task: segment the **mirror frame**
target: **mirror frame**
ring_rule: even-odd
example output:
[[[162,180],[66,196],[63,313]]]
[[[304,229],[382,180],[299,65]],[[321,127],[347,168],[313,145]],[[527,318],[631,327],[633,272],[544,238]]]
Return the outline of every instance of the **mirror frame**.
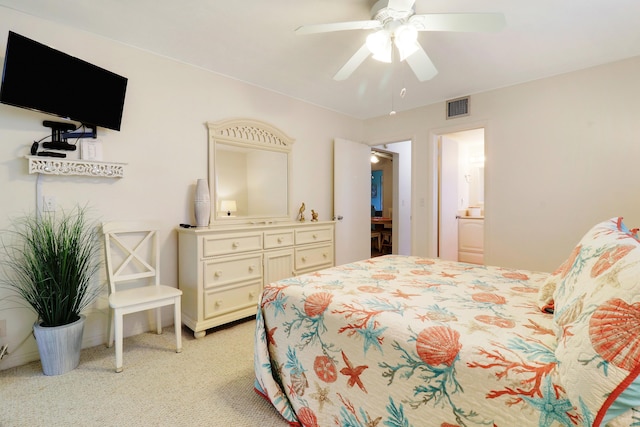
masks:
[[[212,206],[211,224],[226,224],[253,223],[261,222],[266,223],[281,221],[291,221],[292,155],[291,157],[292,146],[295,140],[277,128],[265,122],[253,119],[241,118],[236,118],[207,124],[208,132],[208,175],[210,194]],[[242,216],[231,217],[219,215],[218,211],[219,201],[217,195],[218,178],[216,172],[216,151],[217,143],[256,150],[279,152],[287,154],[287,204],[285,216]]]

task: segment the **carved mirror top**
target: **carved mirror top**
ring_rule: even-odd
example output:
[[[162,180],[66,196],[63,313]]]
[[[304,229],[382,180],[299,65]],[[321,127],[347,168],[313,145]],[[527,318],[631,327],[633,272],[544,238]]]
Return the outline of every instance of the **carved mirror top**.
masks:
[[[210,143],[214,140],[218,142],[229,142],[244,145],[252,145],[259,149],[273,150],[290,152],[294,139],[288,136],[280,130],[269,124],[257,120],[247,119],[232,119],[214,123],[207,123],[209,129]]]
[[[212,222],[219,224],[252,223],[267,221],[290,221],[291,155],[293,139],[277,128],[267,123],[252,119],[238,118],[207,124],[209,135],[209,180],[212,204]],[[233,206],[233,211],[224,212],[223,206]]]

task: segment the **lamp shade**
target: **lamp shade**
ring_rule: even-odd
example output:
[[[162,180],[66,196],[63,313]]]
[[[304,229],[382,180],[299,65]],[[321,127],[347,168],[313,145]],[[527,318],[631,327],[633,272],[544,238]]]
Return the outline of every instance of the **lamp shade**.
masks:
[[[235,200],[222,200],[220,204],[220,210],[222,211],[226,211],[228,216],[230,216],[232,212],[236,212],[237,208]]]
[[[392,53],[391,44],[391,38],[388,32],[384,30],[380,30],[376,32],[368,35],[366,41],[366,45],[373,55],[373,58],[379,61],[384,62],[390,63],[392,58],[391,57]]]
[[[402,61],[412,54],[416,52],[419,48],[417,41],[417,37],[418,33],[416,28],[414,26],[405,24],[400,26],[396,30],[394,34],[394,44],[398,49],[400,56],[400,60]]]

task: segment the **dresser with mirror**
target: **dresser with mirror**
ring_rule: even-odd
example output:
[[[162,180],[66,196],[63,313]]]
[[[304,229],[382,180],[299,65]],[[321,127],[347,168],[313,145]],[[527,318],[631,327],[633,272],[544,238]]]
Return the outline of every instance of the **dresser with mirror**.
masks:
[[[266,123],[250,119],[233,119],[208,124],[208,157],[211,216],[209,227],[178,228],[179,272],[179,286],[182,291],[182,322],[193,331],[196,338],[205,337],[207,329],[254,315],[264,285],[282,279],[334,266],[334,239],[335,227],[333,221],[296,221],[291,207],[291,153],[294,140],[278,129]]]

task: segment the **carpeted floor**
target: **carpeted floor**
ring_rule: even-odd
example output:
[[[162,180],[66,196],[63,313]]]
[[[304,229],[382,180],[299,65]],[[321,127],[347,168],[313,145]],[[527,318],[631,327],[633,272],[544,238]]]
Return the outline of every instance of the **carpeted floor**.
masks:
[[[190,330],[183,327],[183,353],[175,354],[175,338],[173,328],[165,328],[163,334],[147,333],[125,339],[124,348],[124,371],[118,374],[114,372],[115,350],[102,345],[82,350],[80,365],[75,370],[60,376],[43,376],[39,361],[0,372],[0,427],[27,426],[231,426],[274,426],[283,427],[288,425],[274,409],[253,390],[253,334],[256,320],[249,319],[210,331],[204,338],[196,340]]]

